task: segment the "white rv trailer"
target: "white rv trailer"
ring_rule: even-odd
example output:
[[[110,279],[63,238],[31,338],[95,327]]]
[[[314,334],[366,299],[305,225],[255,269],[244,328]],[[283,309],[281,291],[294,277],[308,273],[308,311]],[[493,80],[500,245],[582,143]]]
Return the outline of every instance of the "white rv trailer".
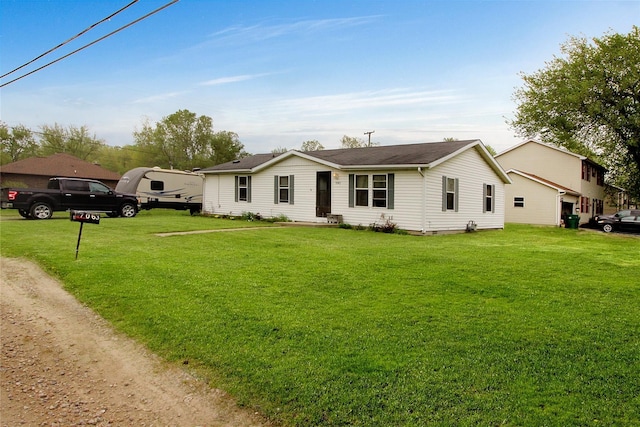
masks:
[[[203,181],[203,175],[194,172],[145,167],[139,167],[126,172],[119,181],[116,187],[116,191],[136,194],[141,209],[164,208],[180,210],[189,210],[193,214],[201,211],[202,207]]]

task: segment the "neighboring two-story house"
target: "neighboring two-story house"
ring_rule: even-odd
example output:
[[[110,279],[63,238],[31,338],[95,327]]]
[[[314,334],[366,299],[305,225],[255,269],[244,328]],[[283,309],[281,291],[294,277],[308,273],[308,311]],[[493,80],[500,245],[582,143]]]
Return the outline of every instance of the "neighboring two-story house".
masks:
[[[561,225],[567,214],[576,214],[580,216],[580,223],[587,223],[590,218],[603,213],[605,196],[604,176],[607,169],[586,157],[556,146],[532,140],[528,140],[494,156],[514,183],[505,189],[505,222],[547,225]]]

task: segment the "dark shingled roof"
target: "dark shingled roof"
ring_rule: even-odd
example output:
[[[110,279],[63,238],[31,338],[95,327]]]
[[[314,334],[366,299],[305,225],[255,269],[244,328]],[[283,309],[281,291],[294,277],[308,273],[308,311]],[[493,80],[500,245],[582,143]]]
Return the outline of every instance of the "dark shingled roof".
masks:
[[[369,166],[380,165],[425,165],[447,156],[470,144],[478,142],[478,140],[468,140],[466,141],[458,141],[384,146],[368,147],[348,149],[325,150],[306,152],[310,156],[340,165],[345,166],[352,166],[365,165]]]
[[[12,174],[34,175],[54,177],[75,177],[102,180],[119,181],[120,175],[95,164],[87,162],[66,153],[59,153],[46,157],[33,157],[0,166],[1,173]]]
[[[359,148],[324,150],[304,152],[304,154],[322,161],[333,163],[340,166],[376,166],[387,165],[391,166],[412,165],[426,165],[445,157],[471,144],[479,143],[479,140],[467,140],[463,141],[454,141],[385,146],[365,147]],[[201,170],[200,172],[215,171],[250,170],[282,154],[259,154]]]
[[[244,158],[221,164],[211,167],[202,169],[198,172],[214,171],[239,170],[249,170],[254,168],[270,160],[285,153],[270,153],[268,154],[260,154],[249,156]]]

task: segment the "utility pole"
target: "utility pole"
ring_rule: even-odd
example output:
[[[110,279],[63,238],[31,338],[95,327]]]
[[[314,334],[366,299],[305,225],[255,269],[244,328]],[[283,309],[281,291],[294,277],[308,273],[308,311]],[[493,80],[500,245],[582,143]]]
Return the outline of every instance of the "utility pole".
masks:
[[[371,134],[375,132],[375,129],[374,131],[364,132],[365,135],[368,135],[368,145],[366,146],[371,147]]]

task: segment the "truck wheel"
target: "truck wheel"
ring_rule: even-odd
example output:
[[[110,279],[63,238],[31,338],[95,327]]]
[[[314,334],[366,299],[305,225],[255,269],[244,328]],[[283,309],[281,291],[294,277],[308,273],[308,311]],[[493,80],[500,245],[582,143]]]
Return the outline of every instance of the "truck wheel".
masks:
[[[611,224],[605,224],[602,226],[602,230],[606,233],[612,232],[613,230],[613,225]]]
[[[137,213],[137,210],[135,205],[131,203],[126,203],[121,206],[120,211],[120,215],[125,218],[130,218],[134,217]]]
[[[35,219],[50,219],[53,213],[52,209],[50,205],[44,202],[35,202],[31,207],[30,212],[30,216]]]
[[[27,210],[19,209],[18,211],[20,215],[24,218],[30,218],[30,215],[28,211]]]

